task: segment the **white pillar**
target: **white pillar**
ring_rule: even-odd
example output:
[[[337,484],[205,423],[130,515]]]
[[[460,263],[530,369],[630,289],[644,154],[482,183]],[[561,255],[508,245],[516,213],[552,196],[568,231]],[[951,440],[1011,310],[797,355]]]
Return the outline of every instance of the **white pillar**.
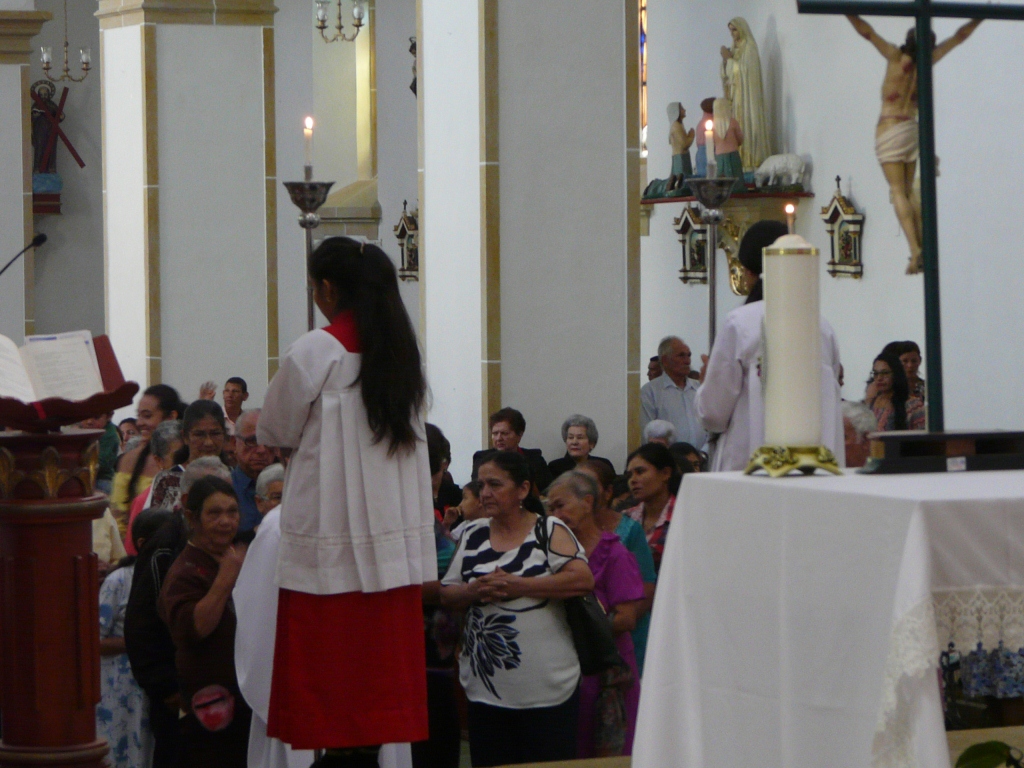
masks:
[[[29,70],[33,37],[38,34],[44,22],[52,17],[49,13],[35,11],[33,0],[0,0],[0,138],[0,268],[34,237],[32,205],[32,156],[29,88],[31,84]],[[34,290],[33,273],[33,257],[30,251],[0,277],[0,332],[20,344],[25,334],[33,331],[32,307]]]
[[[523,446],[541,447],[549,460],[564,454],[559,426],[574,411],[593,417],[602,435],[596,453],[620,465],[638,441],[639,381],[639,220],[638,15],[635,0],[596,0],[583,4],[569,0],[469,0],[439,9],[423,1],[424,209],[423,217],[427,363],[434,404],[431,417],[446,433],[453,444],[453,470],[460,481],[468,477],[470,453],[486,445],[486,416],[505,404],[522,410],[528,424]]]
[[[274,6],[270,0],[231,3],[197,0],[100,0],[102,54],[107,326],[127,377],[149,384],[165,382],[177,387],[186,400],[194,398],[202,381],[242,376],[249,384],[253,402],[259,402],[278,358],[277,282],[277,199],[274,81]]]
[[[423,65],[419,72],[418,88],[423,110],[424,172],[421,236],[421,278],[424,282],[426,364],[433,399],[429,419],[440,426],[452,444],[453,456],[452,470],[458,482],[467,481],[472,452],[481,448],[483,412],[481,365],[483,342],[481,262],[480,68],[477,47],[480,21],[477,0],[457,0],[444,4],[421,0],[422,32],[420,42]]]

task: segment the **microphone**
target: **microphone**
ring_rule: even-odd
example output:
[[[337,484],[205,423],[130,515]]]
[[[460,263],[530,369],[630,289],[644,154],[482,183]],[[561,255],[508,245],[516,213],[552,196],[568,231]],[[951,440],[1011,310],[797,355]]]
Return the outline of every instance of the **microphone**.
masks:
[[[47,241],[47,235],[43,233],[40,233],[35,235],[35,236],[29,244],[15,255],[0,271],[0,276],[23,254],[30,249],[39,247]]]

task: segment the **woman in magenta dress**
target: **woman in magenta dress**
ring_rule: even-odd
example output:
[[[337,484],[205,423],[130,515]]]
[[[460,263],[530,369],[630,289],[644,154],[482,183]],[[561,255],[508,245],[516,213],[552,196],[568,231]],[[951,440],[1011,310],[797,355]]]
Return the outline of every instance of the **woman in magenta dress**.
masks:
[[[590,474],[572,470],[558,477],[548,489],[549,513],[565,522],[584,548],[595,582],[594,593],[608,614],[620,654],[629,668],[629,676],[615,670],[581,678],[577,754],[579,759],[631,754],[640,694],[640,680],[631,633],[636,626],[645,596],[643,580],[635,557],[628,551],[614,532],[601,531],[594,519],[594,510],[600,487]],[[611,683],[619,688],[625,709],[625,721],[620,729],[610,727],[599,699]]]
[[[416,337],[398,291],[397,274],[388,256],[376,247],[339,237],[326,239],[312,255],[308,266],[317,305],[331,325],[300,337],[284,355],[268,390],[257,430],[259,444],[290,449],[280,517],[281,538],[277,574],[280,589],[267,733],[298,749],[325,749],[317,767],[376,766],[380,744],[423,741],[428,734],[421,584],[437,579],[430,472],[424,432],[423,409],[426,387]]]

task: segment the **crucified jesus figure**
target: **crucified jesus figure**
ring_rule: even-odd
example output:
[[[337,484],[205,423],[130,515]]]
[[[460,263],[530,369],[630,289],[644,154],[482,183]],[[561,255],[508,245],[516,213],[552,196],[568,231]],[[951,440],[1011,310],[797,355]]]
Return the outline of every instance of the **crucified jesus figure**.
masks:
[[[876,131],[876,154],[890,188],[890,197],[902,229],[908,241],[911,253],[907,274],[919,273],[922,266],[922,247],[920,197],[913,191],[918,154],[916,35],[914,29],[909,30],[904,44],[899,47],[882,39],[869,24],[857,16],[847,16],[851,23],[860,35],[871,42],[888,62],[882,86],[882,107]],[[932,60],[934,64],[969,37],[982,21],[977,18],[960,27],[954,35],[934,46]]]

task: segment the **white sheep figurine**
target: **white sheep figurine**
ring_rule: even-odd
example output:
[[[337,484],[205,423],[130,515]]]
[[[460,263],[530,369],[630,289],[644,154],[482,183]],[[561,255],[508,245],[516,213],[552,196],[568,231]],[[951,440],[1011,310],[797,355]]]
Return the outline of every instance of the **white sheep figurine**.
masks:
[[[776,185],[776,180],[780,179],[790,186],[802,183],[806,163],[796,154],[776,154],[765,159],[755,173],[755,184],[758,189],[764,186],[766,181],[769,187]]]

